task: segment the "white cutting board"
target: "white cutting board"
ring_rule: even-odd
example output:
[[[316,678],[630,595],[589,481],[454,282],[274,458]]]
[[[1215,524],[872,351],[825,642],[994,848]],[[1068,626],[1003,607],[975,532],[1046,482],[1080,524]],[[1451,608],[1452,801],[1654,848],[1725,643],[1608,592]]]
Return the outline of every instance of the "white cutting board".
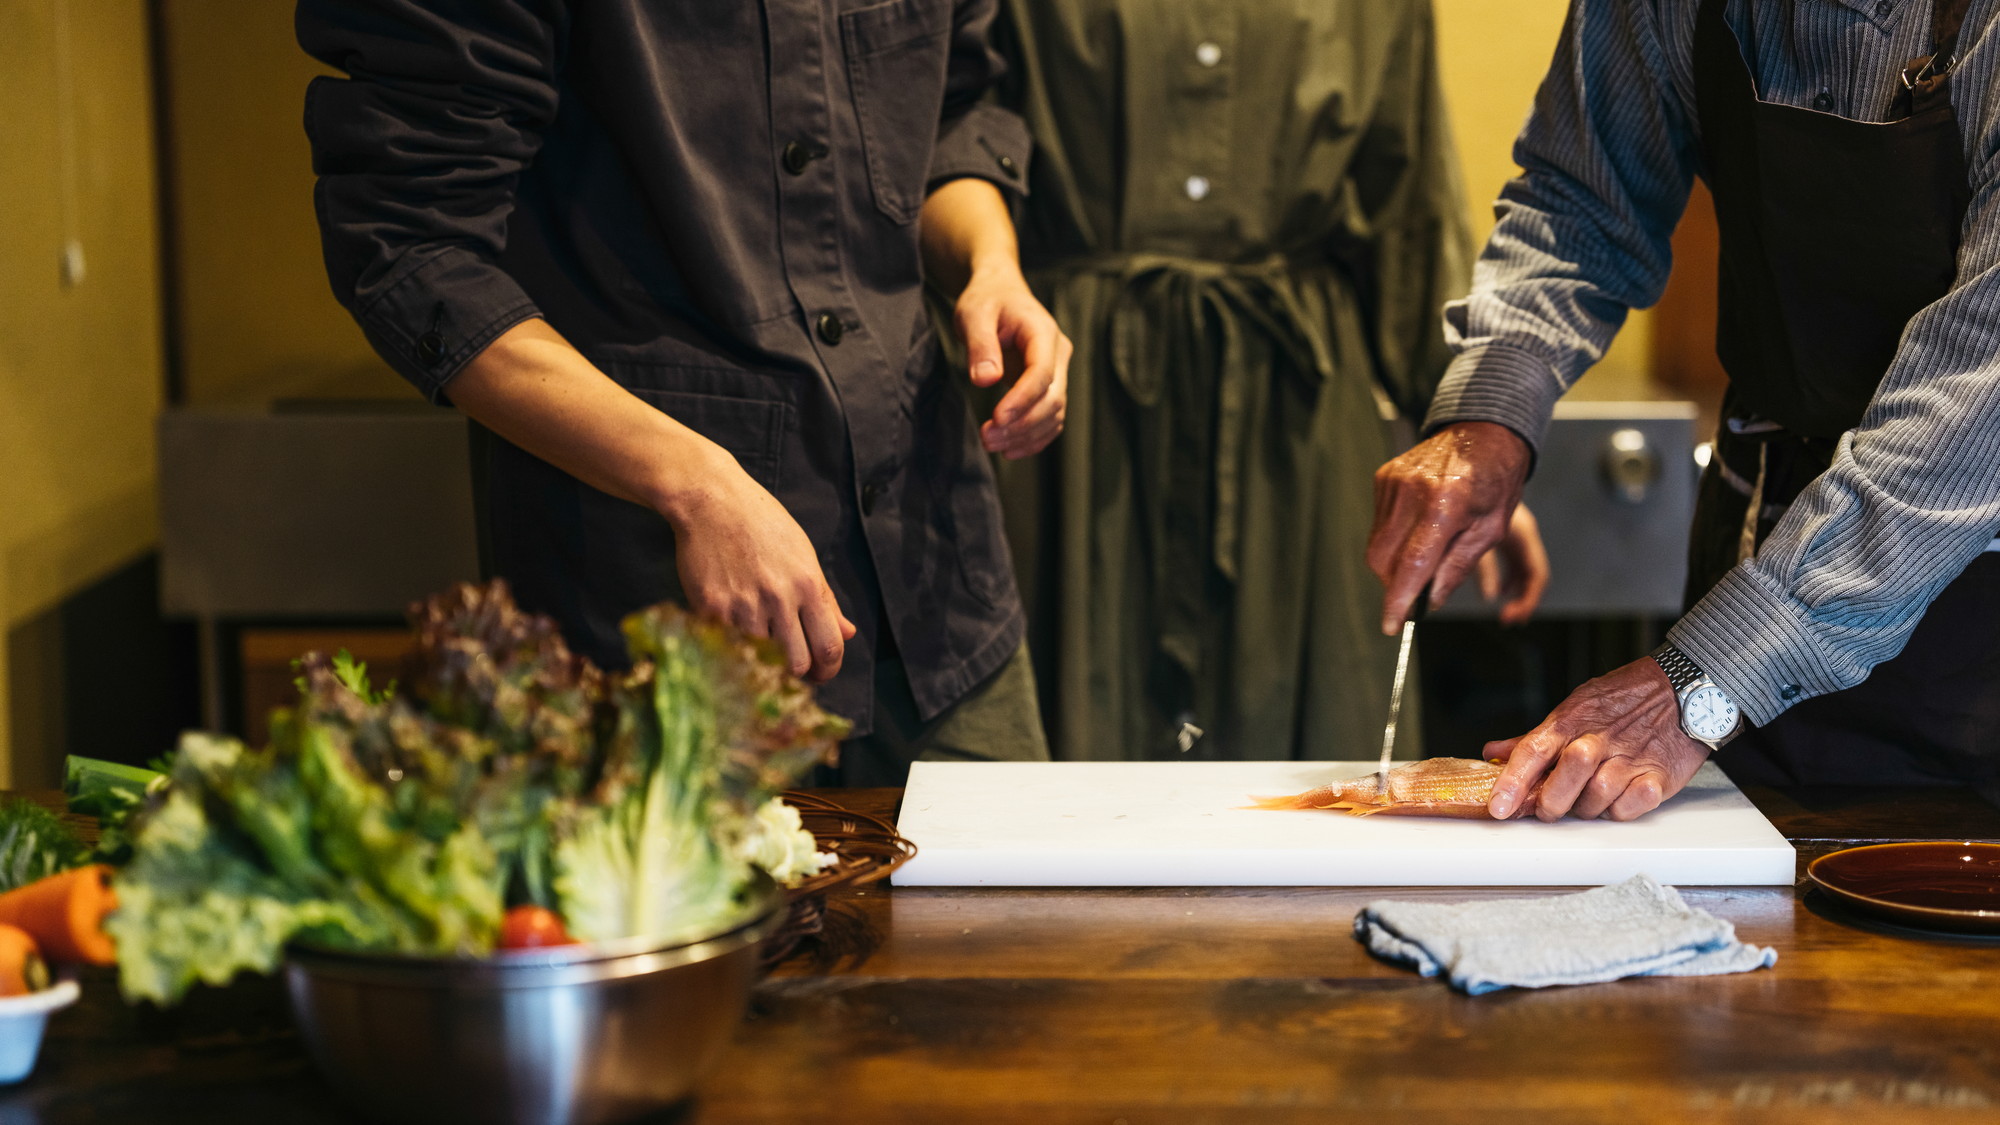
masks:
[[[1243,810],[1250,795],[1285,795],[1374,770],[1374,762],[1132,762],[1014,763],[918,762],[912,768],[897,827],[920,851],[892,877],[901,886],[1178,886],[1597,885],[1645,872],[1670,885],[1781,885],[1795,882],[1795,849],[1717,768],[1705,764],[1684,791],[1634,822],[1517,820],[1504,822],[1405,817],[1356,817],[1322,810]]]

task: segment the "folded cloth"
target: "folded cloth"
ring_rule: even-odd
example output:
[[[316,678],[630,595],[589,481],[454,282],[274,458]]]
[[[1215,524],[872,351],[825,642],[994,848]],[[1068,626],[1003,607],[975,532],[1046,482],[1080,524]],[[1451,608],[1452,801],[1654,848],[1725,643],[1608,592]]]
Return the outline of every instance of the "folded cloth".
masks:
[[[1638,975],[1692,976],[1739,972],[1774,965],[1777,951],[1737,941],[1731,924],[1684,902],[1676,890],[1641,873],[1621,883],[1572,894],[1451,904],[1384,900],[1371,903],[1355,916],[1355,936],[1379,958],[1413,966],[1426,978],[1446,973],[1452,985],[1473,996],[1509,987],[1535,988],[1600,982]]]

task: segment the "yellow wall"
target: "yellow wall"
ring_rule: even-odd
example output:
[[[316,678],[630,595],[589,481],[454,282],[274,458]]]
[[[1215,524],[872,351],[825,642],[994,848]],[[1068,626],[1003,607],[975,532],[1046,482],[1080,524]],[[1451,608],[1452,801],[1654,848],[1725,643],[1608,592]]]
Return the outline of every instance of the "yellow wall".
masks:
[[[1493,226],[1492,204],[1505,182],[1520,171],[1511,158],[1512,144],[1526,118],[1536,89],[1549,63],[1567,8],[1566,0],[1433,0],[1439,28],[1440,67],[1477,232],[1483,238]],[[1578,386],[1574,394],[1583,398],[1652,398],[1658,393],[1651,387],[1650,316],[1642,312],[1634,315],[1602,362]]]
[[[187,400],[196,403],[249,398],[310,387],[343,395],[415,395],[374,356],[357,327],[334,299],[323,270],[311,199],[313,177],[302,123],[304,86],[323,69],[301,51],[293,35],[293,4],[279,0],[162,0],[173,166],[182,367]]]
[[[0,456],[0,626],[9,632],[147,549],[155,538],[152,432],[162,386],[149,54],[144,0],[8,0],[0,5],[0,152]],[[46,683],[48,668],[7,668],[7,650],[33,653],[36,645],[0,644],[0,717],[10,716],[9,683]],[[84,272],[76,284],[66,284],[59,268],[66,245],[80,247]],[[11,722],[0,722],[0,785],[12,780]]]

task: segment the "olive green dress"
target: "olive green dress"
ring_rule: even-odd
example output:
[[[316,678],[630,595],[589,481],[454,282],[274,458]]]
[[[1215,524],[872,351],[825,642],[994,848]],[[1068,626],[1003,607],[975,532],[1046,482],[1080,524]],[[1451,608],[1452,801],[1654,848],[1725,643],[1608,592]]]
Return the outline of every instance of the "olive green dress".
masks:
[[[1398,418],[1419,418],[1446,363],[1439,309],[1464,290],[1472,250],[1435,71],[1429,0],[1014,0],[996,33],[1013,66],[1004,98],[1028,120],[1037,144],[1021,238],[1031,282],[1076,344],[1066,435],[1047,455],[1001,466],[1001,488],[1057,758],[1213,758],[1366,758],[1378,753],[1396,646],[1378,632],[1380,586],[1364,563],[1375,469],[1397,451]]]

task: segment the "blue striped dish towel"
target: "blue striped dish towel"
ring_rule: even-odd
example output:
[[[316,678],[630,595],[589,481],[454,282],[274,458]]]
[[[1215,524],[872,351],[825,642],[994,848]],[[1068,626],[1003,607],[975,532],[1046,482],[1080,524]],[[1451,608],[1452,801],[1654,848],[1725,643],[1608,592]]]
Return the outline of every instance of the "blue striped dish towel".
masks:
[[[1691,976],[1741,972],[1774,965],[1777,951],[1737,941],[1732,925],[1701,909],[1688,906],[1675,889],[1642,874],[1620,883],[1566,895],[1457,903],[1375,901],[1358,913],[1354,922],[1355,935],[1376,957],[1413,967],[1425,977],[1445,975],[1453,986],[1473,996],[1512,987],[1534,988],[1602,982],[1638,975]]]

